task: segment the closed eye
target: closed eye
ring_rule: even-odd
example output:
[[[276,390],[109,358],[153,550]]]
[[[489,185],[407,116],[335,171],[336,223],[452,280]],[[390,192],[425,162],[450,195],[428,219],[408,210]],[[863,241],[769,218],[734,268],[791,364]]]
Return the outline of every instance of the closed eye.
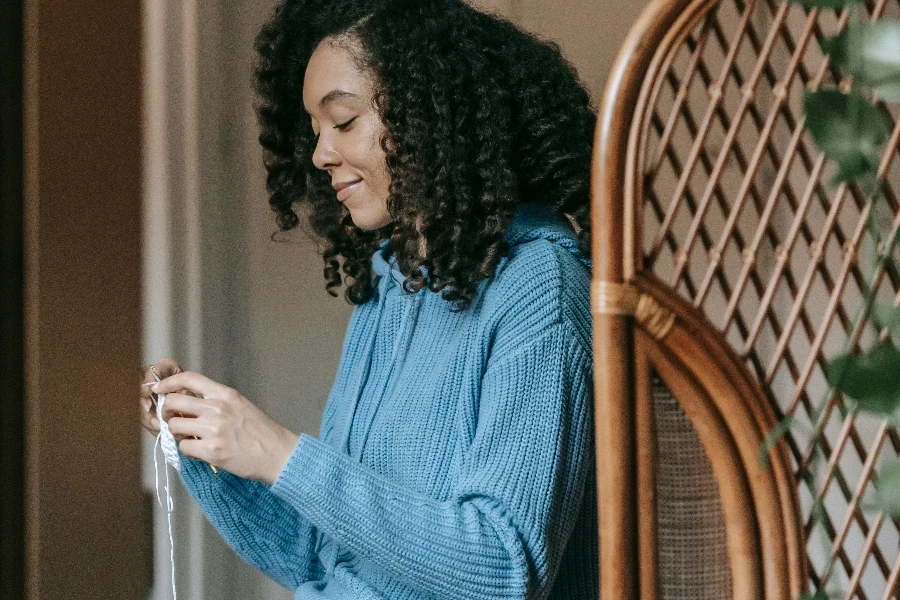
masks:
[[[334,128],[343,131],[347,129],[356,119],[358,117],[353,117],[353,118],[349,120],[344,123],[336,125]]]

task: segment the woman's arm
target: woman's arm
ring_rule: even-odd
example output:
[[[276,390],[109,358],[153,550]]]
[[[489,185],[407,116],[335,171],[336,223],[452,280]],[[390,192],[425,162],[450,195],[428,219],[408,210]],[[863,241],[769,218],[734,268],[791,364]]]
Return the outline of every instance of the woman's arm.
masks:
[[[284,501],[272,494],[267,485],[243,478],[223,470],[214,476],[206,463],[193,460],[181,452],[181,477],[186,487],[199,504],[212,524],[217,528],[227,543],[248,562],[287,588],[295,588],[309,579],[318,579],[321,575],[316,553],[316,530]],[[200,403],[207,403],[207,398],[193,398],[173,391],[185,391],[173,382],[183,378],[203,380],[203,390],[212,398],[229,389],[195,374],[185,373],[175,361],[164,359],[146,371],[141,391],[141,399],[144,410],[142,423],[152,434],[159,435],[159,426],[146,383],[154,383],[154,374],[164,377],[156,389],[174,386],[159,393],[167,393],[166,409],[176,403],[179,396]],[[283,439],[290,449],[296,442],[297,438],[266,417],[257,421],[254,430],[268,441]],[[177,439],[184,441],[189,436],[178,431],[178,422],[199,423],[197,419],[187,417],[196,416],[187,409],[184,414],[167,410],[165,417]],[[241,414],[244,418],[263,415],[256,407],[245,406]],[[270,449],[256,444],[258,450],[265,452]]]
[[[290,589],[295,589],[304,582],[321,577],[320,565],[317,559],[316,548],[317,534],[315,528],[285,501],[271,493],[268,485],[238,477],[223,470],[214,476],[206,463],[194,460],[181,454],[182,465],[181,476],[185,486],[198,503],[210,521],[228,544],[246,561],[280,584]]]
[[[541,598],[548,594],[582,502],[590,460],[591,358],[566,325],[558,322],[530,342],[491,360],[483,377],[476,435],[462,456],[452,499],[442,502],[399,486],[348,456],[311,437],[303,435],[271,490],[340,546],[374,562],[413,589],[433,597],[466,599]]]
[[[269,485],[249,478],[261,479],[260,474],[242,473],[244,478],[220,467],[218,476],[214,476],[205,462],[191,458],[180,452],[183,467],[181,477],[185,486],[230,547],[249,563],[285,587],[294,589],[306,581],[322,578],[322,568],[317,555],[319,537],[315,528],[284,501],[271,493]],[[269,442],[273,439],[284,438],[288,444],[287,455],[296,443],[295,436],[264,415],[236,392],[194,373],[187,373],[172,359],[163,359],[156,364],[157,372],[163,375],[162,386],[156,390],[167,394],[166,406],[171,409],[181,401],[202,402],[170,392],[186,389],[214,401],[223,394],[229,396],[225,404],[242,406],[254,415],[250,420],[268,422],[268,429],[253,428]],[[334,404],[330,399],[343,391],[342,380],[345,376],[347,345],[345,341],[337,378],[326,405],[320,433],[324,434],[333,425]],[[141,387],[142,400],[146,401],[143,424],[151,433],[158,434],[159,430],[150,401],[150,387]],[[178,432],[178,422],[197,424],[199,420],[167,417],[171,431]],[[196,417],[189,404],[174,412]],[[201,431],[177,434],[178,439],[203,435]],[[153,374],[147,369],[143,383],[153,383]],[[214,462],[239,472],[240,467],[220,462]],[[274,471],[276,476],[287,458],[286,454]],[[355,311],[348,329],[357,321],[357,315]],[[246,411],[236,411],[246,419]],[[267,459],[276,452],[265,452]],[[237,451],[245,458],[250,453]],[[287,435],[277,435],[279,429]]]

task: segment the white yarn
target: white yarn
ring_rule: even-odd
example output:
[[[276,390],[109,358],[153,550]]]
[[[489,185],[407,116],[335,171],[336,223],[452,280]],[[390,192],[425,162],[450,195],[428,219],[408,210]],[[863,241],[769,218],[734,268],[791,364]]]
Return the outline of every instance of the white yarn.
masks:
[[[161,417],[165,400],[165,394],[159,394],[158,399],[157,414],[159,418],[160,426],[160,433],[157,439],[160,443],[167,463],[173,466],[179,473],[181,469],[181,463],[176,440],[170,431],[166,422]]]
[[[166,422],[162,419],[162,415],[165,399],[165,394],[159,394],[157,402],[157,417],[159,421],[160,431],[157,437],[153,453],[156,484],[156,491],[158,502],[162,506],[162,500],[160,496],[157,454],[157,446],[161,447],[165,458],[164,468],[165,472],[165,482],[166,504],[170,548],[173,600],[177,598],[175,579],[174,543],[172,527],[172,515],[174,508],[174,504],[169,485],[169,474],[166,464],[172,465],[180,473],[181,465],[177,443]]]

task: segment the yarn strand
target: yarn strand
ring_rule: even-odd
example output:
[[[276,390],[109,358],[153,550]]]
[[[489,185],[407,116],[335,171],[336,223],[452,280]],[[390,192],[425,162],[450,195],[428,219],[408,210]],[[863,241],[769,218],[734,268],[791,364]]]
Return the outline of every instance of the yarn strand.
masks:
[[[153,452],[156,492],[158,503],[163,506],[159,488],[159,467],[157,457],[157,447],[161,448],[165,459],[163,466],[165,473],[165,485],[167,521],[169,537],[173,600],[177,600],[175,573],[174,541],[172,523],[172,516],[174,509],[174,501],[170,489],[169,472],[167,466],[172,465],[179,473],[181,468],[180,455],[179,457],[177,442],[162,417],[165,398],[165,394],[159,394],[157,402],[157,415],[160,425],[160,430],[155,443]]]

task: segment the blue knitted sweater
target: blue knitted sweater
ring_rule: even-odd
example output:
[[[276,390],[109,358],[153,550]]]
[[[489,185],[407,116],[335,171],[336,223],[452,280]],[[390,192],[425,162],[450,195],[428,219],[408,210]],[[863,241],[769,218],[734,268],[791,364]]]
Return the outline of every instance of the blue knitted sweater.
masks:
[[[446,301],[426,289],[411,295],[401,289],[403,279],[385,245],[373,255],[377,292],[368,302],[355,308],[348,327],[336,379],[324,410],[319,439],[304,434],[272,487],[223,472],[213,477],[203,463],[183,459],[182,481],[230,546],[248,562],[293,591],[296,599],[457,599],[544,598],[578,600],[597,599],[596,491],[592,439],[592,354],[589,303],[589,261],[578,252],[575,235],[567,221],[542,204],[521,205],[506,236],[512,249],[491,278],[481,282],[471,307],[454,313]]]

